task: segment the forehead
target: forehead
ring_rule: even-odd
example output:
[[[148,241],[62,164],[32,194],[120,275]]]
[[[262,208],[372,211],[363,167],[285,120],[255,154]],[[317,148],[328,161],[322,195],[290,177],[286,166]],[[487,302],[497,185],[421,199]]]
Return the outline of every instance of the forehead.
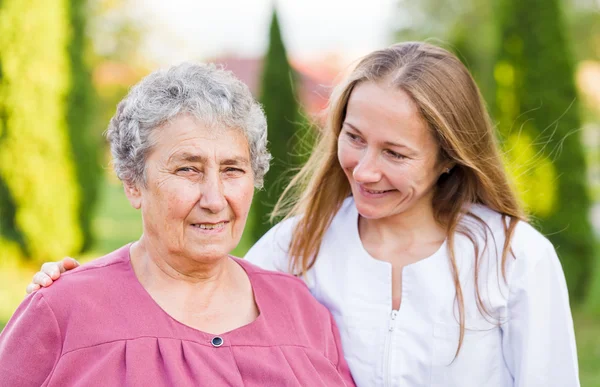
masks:
[[[381,83],[367,81],[357,84],[351,93],[347,106],[345,121],[358,128],[364,135],[385,141],[398,141],[402,139],[409,141],[423,142],[433,139],[427,123],[422,117],[415,102],[405,91],[399,88]]]
[[[166,157],[170,159],[179,154],[195,154],[207,157],[215,156],[222,157],[244,157],[249,158],[249,145],[246,137],[241,129],[205,124],[190,115],[182,115],[155,129],[151,137],[153,145],[153,152],[160,157]]]

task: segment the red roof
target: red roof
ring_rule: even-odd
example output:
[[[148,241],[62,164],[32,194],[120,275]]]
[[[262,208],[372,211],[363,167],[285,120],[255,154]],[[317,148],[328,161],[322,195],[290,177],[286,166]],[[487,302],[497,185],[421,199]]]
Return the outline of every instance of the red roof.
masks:
[[[292,66],[299,76],[299,81],[297,85],[300,102],[305,110],[310,116],[314,116],[321,112],[326,106],[330,93],[335,81],[338,72],[330,66],[322,66],[317,63],[310,63],[306,62],[292,61]],[[209,61],[211,62],[221,64],[227,69],[231,71],[240,79],[247,84],[254,95],[258,97],[260,90],[260,79],[262,71],[262,58],[221,57]]]

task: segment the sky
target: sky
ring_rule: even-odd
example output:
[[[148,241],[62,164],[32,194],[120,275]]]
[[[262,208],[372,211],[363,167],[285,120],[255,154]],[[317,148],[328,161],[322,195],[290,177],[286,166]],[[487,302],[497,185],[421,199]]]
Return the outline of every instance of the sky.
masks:
[[[229,54],[244,56],[260,56],[267,49],[268,31],[273,4],[273,0],[132,0],[132,9],[136,17],[146,25],[147,35],[144,52],[147,56],[159,63],[167,65],[184,60],[204,59]],[[317,59],[333,52],[348,60],[352,60],[373,50],[392,43],[393,17],[397,2],[393,0],[278,0],[277,7],[282,33],[290,57],[305,60]]]

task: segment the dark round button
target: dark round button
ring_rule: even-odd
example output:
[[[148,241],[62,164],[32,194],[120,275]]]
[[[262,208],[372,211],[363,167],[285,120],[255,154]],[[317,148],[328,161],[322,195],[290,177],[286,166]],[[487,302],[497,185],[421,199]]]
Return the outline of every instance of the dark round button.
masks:
[[[215,347],[220,347],[223,343],[223,339],[221,337],[217,336],[216,335],[213,339],[212,337],[211,344]]]

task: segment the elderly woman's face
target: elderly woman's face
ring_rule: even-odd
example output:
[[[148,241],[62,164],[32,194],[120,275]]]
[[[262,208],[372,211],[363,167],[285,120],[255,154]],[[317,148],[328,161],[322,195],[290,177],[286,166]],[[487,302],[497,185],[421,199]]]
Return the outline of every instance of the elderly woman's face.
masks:
[[[184,115],[154,132],[153,137],[155,146],[148,156],[146,164],[146,186],[136,188],[138,200],[131,200],[132,194],[128,194],[133,205],[142,209],[145,237],[161,251],[202,261],[223,258],[239,243],[251,204],[254,187],[254,178],[251,166],[248,142],[242,132],[234,129],[208,128],[190,116]]]

